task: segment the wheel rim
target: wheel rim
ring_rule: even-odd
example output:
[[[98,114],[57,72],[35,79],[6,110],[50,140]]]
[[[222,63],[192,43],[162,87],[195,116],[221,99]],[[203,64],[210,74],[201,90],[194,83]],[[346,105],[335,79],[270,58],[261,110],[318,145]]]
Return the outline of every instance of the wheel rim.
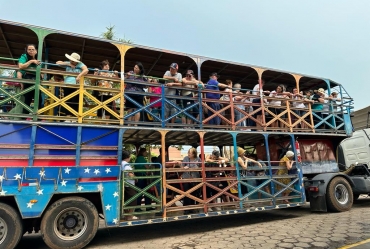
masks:
[[[8,230],[7,227],[7,225],[5,221],[0,217],[0,244],[2,244],[5,239],[6,239]]]
[[[338,202],[343,205],[347,204],[349,198],[349,194],[347,188],[342,184],[338,184],[335,188],[335,197]]]
[[[56,217],[54,223],[54,232],[60,239],[69,241],[74,240],[78,238],[83,235],[87,228],[88,222],[87,216],[85,212],[78,208],[72,207],[73,208],[68,208],[60,212]]]

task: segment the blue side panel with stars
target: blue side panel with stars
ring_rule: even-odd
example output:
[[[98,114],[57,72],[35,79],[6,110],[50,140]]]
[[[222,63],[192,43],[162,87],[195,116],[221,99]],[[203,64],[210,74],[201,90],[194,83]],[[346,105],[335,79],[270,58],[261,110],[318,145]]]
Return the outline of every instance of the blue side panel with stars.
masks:
[[[120,166],[114,166],[65,167],[0,167],[0,198],[3,196],[14,196],[21,214],[23,218],[33,218],[40,217],[54,194],[87,193],[100,193],[103,205],[104,214],[107,226],[113,226],[118,225],[120,214],[119,204],[120,202],[119,192]]]

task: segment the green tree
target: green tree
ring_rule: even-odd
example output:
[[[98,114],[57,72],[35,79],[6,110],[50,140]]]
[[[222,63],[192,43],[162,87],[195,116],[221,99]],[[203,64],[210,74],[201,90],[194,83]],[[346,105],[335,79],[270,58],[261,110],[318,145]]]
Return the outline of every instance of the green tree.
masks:
[[[114,25],[108,25],[110,26],[106,27],[106,31],[101,34],[101,37],[110,40],[116,40],[122,42],[129,43],[133,43],[133,41],[129,39],[126,39],[125,36],[123,38],[119,38],[116,36],[116,32],[115,27]]]

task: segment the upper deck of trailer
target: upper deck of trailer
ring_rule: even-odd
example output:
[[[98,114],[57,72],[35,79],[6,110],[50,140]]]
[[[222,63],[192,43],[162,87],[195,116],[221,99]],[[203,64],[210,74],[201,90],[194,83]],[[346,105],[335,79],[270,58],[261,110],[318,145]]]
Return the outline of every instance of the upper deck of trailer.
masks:
[[[55,104],[57,96],[54,89],[58,84],[49,80],[55,74],[69,75],[53,63],[59,60],[66,61],[65,54],[75,52],[81,54],[81,61],[91,69],[97,68],[101,60],[107,60],[111,62],[111,70],[121,71],[122,79],[113,80],[116,84],[116,89],[112,89],[112,95],[117,106],[115,118],[104,122],[109,124],[150,126],[160,129],[192,127],[197,129],[236,130],[241,131],[245,130],[268,132],[295,132],[314,133],[349,134],[352,129],[349,118],[353,103],[352,99],[341,85],[329,79],[251,65],[221,60],[195,55],[108,40],[29,25],[0,20],[0,62],[2,68],[11,69],[17,69],[16,59],[23,53],[25,44],[34,43],[42,47],[39,51],[39,58],[44,64],[38,71],[50,76],[40,82],[40,87],[45,89],[44,93],[50,104]],[[255,97],[251,91],[255,85],[265,82],[263,90],[272,91],[281,85],[285,86],[287,91],[292,92],[295,87],[299,91],[325,89],[327,99],[332,92],[338,92],[340,101],[329,101],[323,105],[328,107],[326,112],[313,110],[312,103],[301,101],[295,101],[291,98],[282,100],[281,106],[276,106],[269,104],[278,99],[258,92],[261,103],[237,103],[233,101],[211,100],[204,97],[205,93],[213,91],[202,89],[192,90],[199,98],[189,98],[178,96],[157,95],[143,92],[142,96],[159,98],[163,105],[170,101],[198,101],[198,110],[204,114],[192,119],[193,125],[184,125],[180,120],[181,115],[191,119],[188,111],[181,107],[176,110],[177,123],[169,125],[168,118],[162,117],[154,118],[154,123],[144,119],[137,123],[130,121],[125,107],[122,103],[127,96],[132,96],[125,89],[125,84],[130,83],[142,84],[147,88],[153,85],[148,82],[133,82],[123,76],[132,69],[136,62],[140,60],[146,69],[146,76],[162,78],[171,63],[176,62],[179,66],[179,73],[184,74],[190,69],[194,71],[197,78],[205,83],[209,80],[209,76],[213,71],[223,76],[218,80],[223,83],[227,80],[240,84],[244,97],[251,99]],[[98,90],[96,86],[89,84],[92,80],[100,78],[93,75],[94,71],[90,70],[80,84],[74,87],[84,97],[80,104],[82,110],[78,110],[70,120],[80,123],[103,123],[89,115],[95,113],[98,106],[108,106],[102,101],[93,100],[91,96],[85,93]],[[42,108],[36,108],[31,115],[34,121],[41,120],[47,121],[64,120],[64,117],[56,117],[50,108],[46,107]],[[250,122],[255,125],[246,125],[243,129],[239,127],[238,122],[235,117],[224,112],[238,112],[237,104],[247,110],[253,110],[248,117],[247,112],[243,113],[244,123]],[[143,117],[149,115],[154,116],[150,104],[144,105],[140,102],[137,108]],[[223,125],[215,126],[209,125],[209,121],[206,117],[207,113],[214,117],[218,117],[224,121]],[[208,104],[213,102],[220,102],[225,111],[216,110]],[[2,104],[13,99],[3,91]],[[300,102],[306,106],[302,109],[295,108],[294,104]],[[230,93],[230,100],[242,94]],[[2,81],[17,81],[12,79],[1,77]],[[262,113],[260,120],[256,121],[258,113]],[[168,87],[160,84],[164,91]],[[124,98],[119,96],[125,90]],[[36,86],[39,82],[35,81],[31,83]],[[179,87],[178,90],[190,90]],[[60,86],[73,87],[67,85],[59,84]],[[163,79],[159,83],[166,83]],[[94,111],[85,110],[95,108]],[[61,100],[60,106],[65,101]],[[279,123],[278,128],[275,123]]]

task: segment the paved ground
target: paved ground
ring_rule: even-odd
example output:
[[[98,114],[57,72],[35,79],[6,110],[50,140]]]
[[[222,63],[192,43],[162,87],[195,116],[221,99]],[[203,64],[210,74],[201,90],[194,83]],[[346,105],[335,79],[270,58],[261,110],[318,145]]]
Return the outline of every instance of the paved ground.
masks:
[[[297,208],[255,213],[178,222],[164,224],[110,229],[100,228],[95,238],[87,248],[92,249],[114,249],[123,248],[127,249],[134,248],[160,249],[164,248],[173,249],[233,248],[337,248],[370,238],[370,197],[359,201],[349,212],[341,213],[311,213],[308,206]],[[16,249],[36,248],[45,249],[47,248],[39,235],[26,235]],[[352,247],[357,249],[370,247]]]

